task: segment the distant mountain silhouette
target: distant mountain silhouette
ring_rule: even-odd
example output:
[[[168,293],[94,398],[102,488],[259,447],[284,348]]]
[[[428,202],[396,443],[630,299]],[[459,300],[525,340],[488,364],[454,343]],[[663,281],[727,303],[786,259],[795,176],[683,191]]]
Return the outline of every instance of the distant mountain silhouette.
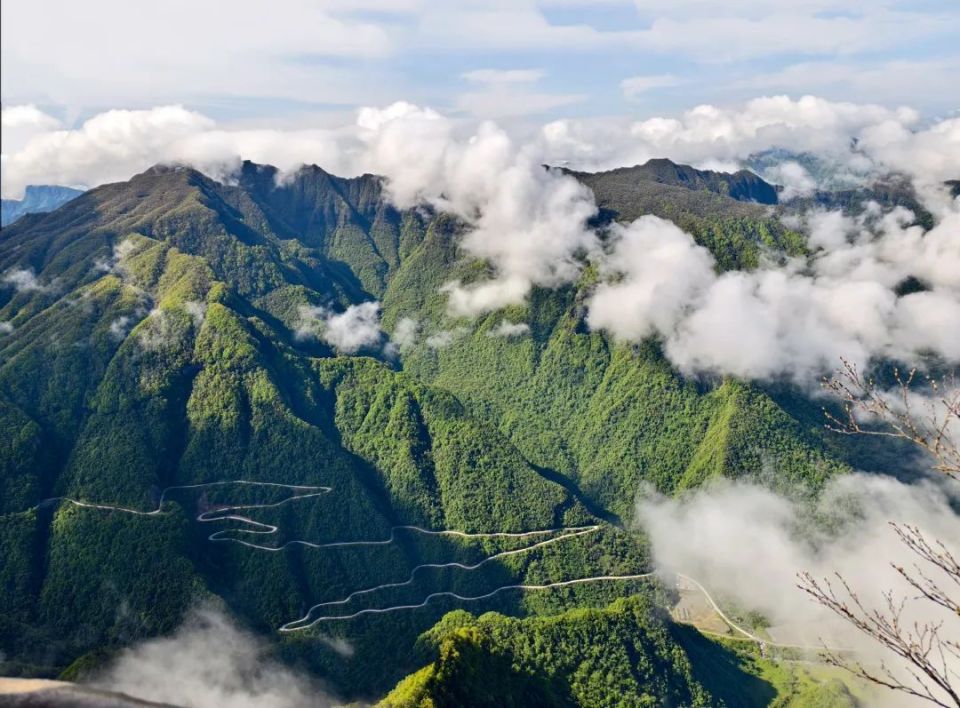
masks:
[[[0,211],[0,226],[7,226],[26,214],[35,213],[46,213],[54,210],[82,194],[83,190],[60,186],[38,185],[31,185],[26,187],[25,194],[22,200],[2,199],[2,211]]]

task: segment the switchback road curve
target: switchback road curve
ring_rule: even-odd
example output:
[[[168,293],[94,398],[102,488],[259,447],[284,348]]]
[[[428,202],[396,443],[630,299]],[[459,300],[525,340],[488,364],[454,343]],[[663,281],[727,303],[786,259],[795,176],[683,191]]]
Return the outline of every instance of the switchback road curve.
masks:
[[[497,559],[527,552],[572,538],[600,531],[601,525],[556,528],[522,532],[469,532],[447,529],[428,529],[413,525],[393,526],[385,539],[318,542],[296,539],[277,546],[260,544],[224,535],[234,533],[271,536],[279,531],[277,526],[254,520],[240,513],[248,510],[274,508],[290,503],[323,496],[332,492],[332,487],[243,480],[227,480],[185,485],[173,485],[162,490],[156,509],[146,511],[115,505],[85,501],[65,496],[43,499],[35,508],[42,508],[60,502],[83,508],[121,512],[141,516],[156,516],[163,513],[163,506],[171,492],[234,486],[259,487],[288,490],[290,495],[276,502],[222,506],[199,513],[195,518],[200,524],[229,520],[243,524],[242,528],[217,530],[207,537],[210,542],[228,542],[263,551],[278,552],[292,545],[300,545],[317,549],[326,549],[390,545],[395,542],[398,532],[435,536],[447,536],[470,539],[491,538],[527,539],[557,534],[551,537],[520,548],[499,552],[471,564],[456,562],[426,563],[415,566],[406,580],[388,583],[354,591],[344,598],[315,604],[300,618],[278,627],[279,632],[288,633],[306,630],[324,622],[346,621],[367,615],[383,614],[426,607],[435,599],[449,597],[464,602],[482,601],[508,591],[537,591],[598,582],[633,581],[672,574],[695,585],[726,624],[746,639],[769,646],[785,648],[823,650],[824,646],[817,646],[779,643],[760,637],[741,626],[724,613],[707,589],[696,579],[679,572],[652,572],[622,575],[600,575],[541,584],[514,584],[501,586],[481,595],[467,596],[450,591],[440,591],[429,594],[420,603],[361,609],[352,613],[313,616],[317,610],[346,605],[358,597],[384,590],[411,585],[420,570],[454,568],[471,571]]]

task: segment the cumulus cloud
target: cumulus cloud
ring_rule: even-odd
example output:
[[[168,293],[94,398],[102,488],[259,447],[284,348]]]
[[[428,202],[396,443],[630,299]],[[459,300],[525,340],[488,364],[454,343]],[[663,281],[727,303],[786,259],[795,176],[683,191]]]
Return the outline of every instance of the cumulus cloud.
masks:
[[[616,280],[601,283],[590,297],[588,323],[593,329],[604,329],[620,339],[640,340],[654,333],[671,333],[692,302],[714,278],[714,259],[707,250],[695,244],[691,237],[671,222],[652,216],[644,216],[625,227],[614,225],[612,240],[613,245],[608,257],[602,260],[603,272]]]
[[[642,163],[651,158],[668,158],[697,165],[710,161],[737,161],[771,147],[821,154],[856,167],[855,173],[895,170],[929,182],[942,181],[956,174],[956,165],[960,163],[960,119],[945,119],[924,127],[919,114],[910,108],[890,109],[877,105],[836,102],[812,96],[793,99],[787,96],[768,96],[751,100],[742,105],[723,107],[705,104],[689,110],[676,117],[655,117],[640,121],[558,120],[544,126],[539,137],[543,151],[553,164],[564,159],[583,168],[602,169]]]
[[[352,305],[344,312],[340,314],[331,314],[326,319],[326,327],[322,334],[323,339],[343,353],[354,353],[364,347],[376,346],[380,341],[383,334],[379,325],[380,305],[376,302],[369,302],[358,305]]]
[[[96,686],[154,702],[197,708],[219,708],[227,705],[239,708],[295,708],[332,705],[330,698],[316,683],[271,659],[265,644],[251,634],[241,629],[223,613],[208,607],[191,612],[179,630],[171,636],[148,641],[123,651],[109,669],[94,682]]]
[[[28,184],[57,184],[88,187],[125,179],[158,163],[186,162],[218,178],[238,166],[241,158],[271,163],[284,170],[292,170],[307,162],[318,162],[333,170],[350,170],[340,157],[347,154],[346,145],[339,145],[335,130],[219,130],[212,119],[178,105],[171,105],[142,110],[113,110],[95,115],[76,128],[37,131],[17,149],[3,153],[3,197],[19,198]],[[8,130],[5,124],[3,134],[6,147]]]
[[[960,518],[951,506],[957,502],[957,495],[941,479],[909,485],[887,477],[853,474],[835,478],[813,503],[807,495],[782,496],[756,484],[726,481],[674,500],[647,494],[637,504],[637,521],[649,536],[655,561],[660,567],[692,576],[719,597],[734,601],[740,609],[759,611],[769,620],[771,638],[783,643],[871,650],[876,648],[854,630],[812,601],[796,587],[798,573],[807,571],[820,578],[841,571],[867,607],[881,607],[883,590],[892,590],[912,599],[915,595],[889,563],[910,567],[918,560],[899,541],[889,522],[914,524],[931,537],[943,541],[957,553],[956,540],[960,538]],[[942,620],[927,602],[908,602],[904,622]]]
[[[504,130],[485,122],[467,141],[454,138],[452,123],[435,112],[411,106],[393,107],[384,111],[367,110],[361,113],[361,126],[368,128],[369,161],[388,177],[393,199],[402,207],[422,201],[461,217],[470,227],[460,243],[471,255],[488,261],[494,269],[494,278],[467,285],[452,282],[447,288],[451,313],[458,315],[474,315],[521,301],[533,285],[554,286],[573,281],[581,269],[575,254],[593,246],[595,238],[585,223],[596,211],[590,191],[571,178],[543,168],[536,152],[516,145]]]
[[[299,339],[320,338],[344,354],[353,354],[362,349],[380,346],[384,334],[380,327],[380,302],[371,301],[355,305],[351,305],[343,313],[338,313],[328,308],[320,306],[302,306],[299,311],[300,323],[294,335]]]
[[[508,320],[503,320],[494,328],[488,332],[488,336],[495,337],[501,337],[508,338],[522,336],[530,331],[529,325],[525,323],[515,323]]]
[[[2,160],[5,161],[7,155],[18,151],[34,137],[41,134],[55,130],[60,127],[59,121],[30,104],[0,107],[0,130],[2,130],[3,144]]]
[[[457,215],[470,227],[461,242],[468,253],[491,262],[495,275],[491,280],[451,289],[451,310],[456,314],[474,314],[521,301],[533,285],[553,286],[572,281],[580,271],[576,253],[593,245],[593,237],[585,222],[596,211],[589,191],[569,177],[544,169],[538,149],[516,144],[505,131],[489,123],[481,124],[473,135],[458,136],[453,122],[433,110],[397,102],[384,109],[361,109],[355,126],[330,131],[222,131],[207,117],[176,105],[141,111],[111,111],[92,117],[76,130],[55,130],[38,136],[4,161],[3,189],[16,194],[28,183],[96,184],[124,178],[157,162],[184,161],[219,176],[242,157],[274,163],[282,169],[293,169],[306,161],[319,162],[332,171],[353,174],[368,171],[385,175],[391,195],[398,205],[405,207],[424,202]]]
[[[813,257],[793,259],[784,266],[765,265],[756,270],[715,273],[713,257],[671,223],[648,215],[627,227],[615,227],[612,247],[601,261],[609,279],[598,286],[588,301],[588,324],[624,340],[637,341],[654,333],[663,339],[667,356],[683,371],[732,374],[746,378],[767,378],[786,374],[807,385],[845,356],[862,366],[881,356],[919,363],[923,354],[931,351],[950,361],[960,360],[960,333],[954,323],[960,321],[960,206],[956,202],[938,214],[937,226],[928,231],[913,223],[913,215],[900,207],[884,215],[876,208],[855,219],[838,213],[814,213],[807,218]],[[927,285],[923,291],[899,295],[896,287],[910,276]]]

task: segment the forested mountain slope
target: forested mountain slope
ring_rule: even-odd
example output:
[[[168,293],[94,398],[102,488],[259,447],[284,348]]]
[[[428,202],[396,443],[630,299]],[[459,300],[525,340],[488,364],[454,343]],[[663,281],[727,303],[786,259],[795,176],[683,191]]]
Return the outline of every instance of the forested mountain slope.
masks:
[[[376,697],[417,666],[405,656],[419,634],[456,606],[525,615],[599,604],[650,585],[639,577],[529,594],[500,588],[599,576],[638,576],[649,569],[644,541],[609,521],[627,520],[641,483],[672,493],[718,475],[753,475],[775,466],[782,481],[817,483],[845,469],[842,451],[829,449],[800,401],[736,380],[687,380],[671,369],[654,342],[630,348],[586,329],[582,302],[594,276],[588,270],[574,287],[535,291],[527,303],[471,321],[450,318],[439,286],[452,279],[472,280],[486,271],[457,247],[460,221],[429,209],[397,210],[378,176],[341,179],[312,166],[280,181],[274,168],[245,163],[235,182],[224,185],[186,167],[156,167],[128,182],[93,189],[48,215],[30,215],[0,233],[0,431],[0,643],[6,673],[54,675],[79,658],[93,663],[116,647],[172,629],[196,599],[217,594],[243,622],[276,638],[279,653],[306,663],[346,695]],[[600,201],[623,219],[639,209],[677,219],[727,267],[755,264],[762,249],[802,249],[800,238],[758,207],[733,200],[713,179],[670,187],[710,201],[706,210],[662,193],[634,202],[614,191]],[[333,312],[376,299],[382,301],[384,329],[393,333],[404,318],[419,328],[418,342],[397,350],[370,341],[347,357],[303,327],[308,313]],[[355,651],[349,656],[331,650],[328,635],[347,637]],[[424,608],[380,614],[370,610],[424,602]],[[694,680],[671,696],[706,696]],[[597,191],[604,180],[581,177]],[[528,326],[500,331],[504,322]]]
[[[430,663],[398,684],[379,705],[392,708],[474,706],[743,706],[761,706],[854,708],[858,703],[840,681],[798,677],[790,668],[779,674],[746,647],[732,649],[736,643],[722,643],[670,621],[650,594],[639,594],[602,608],[577,609],[547,617],[511,618],[492,612],[476,618],[465,611],[453,611],[417,640],[417,652],[430,658]]]

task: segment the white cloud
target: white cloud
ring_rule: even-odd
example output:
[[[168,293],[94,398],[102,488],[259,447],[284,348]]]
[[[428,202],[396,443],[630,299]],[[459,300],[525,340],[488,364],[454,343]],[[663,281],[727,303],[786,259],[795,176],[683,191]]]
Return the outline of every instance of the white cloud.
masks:
[[[179,319],[164,309],[155,307],[148,312],[146,317],[137,329],[137,341],[144,350],[156,352],[175,347],[186,335]],[[110,331],[113,331],[113,326],[112,322]],[[117,335],[123,333],[118,330]]]
[[[359,94],[355,74],[341,68],[309,63],[305,58],[328,57],[375,57],[388,55],[394,46],[386,27],[338,12],[334,4],[294,0],[271,6],[252,0],[209,0],[200,4],[177,0],[159,5],[132,6],[120,0],[91,0],[81,8],[63,0],[52,0],[40,7],[30,2],[11,2],[4,5],[0,59],[4,67],[4,97],[42,95],[49,101],[70,105],[105,105],[119,100],[139,103],[202,96],[251,96],[338,101],[347,101]],[[163,42],[143,42],[142,28],[167,39]],[[28,31],[43,26],[43,33]]]
[[[703,0],[681,0],[677,2],[638,0],[635,4],[640,18],[650,26],[637,39],[645,49],[685,56],[706,63],[714,63],[786,55],[837,57],[862,53],[915,47],[920,38],[946,36],[959,19],[954,7],[927,8],[913,7],[904,3],[882,0],[865,5],[855,0],[744,0],[720,3]]]
[[[0,334],[8,334],[13,332],[14,328],[13,324],[8,321],[0,321]]]
[[[265,644],[251,634],[241,629],[225,615],[213,609],[205,608],[190,613],[179,630],[170,637],[154,639],[124,650],[104,674],[94,682],[99,687],[145,700],[199,708],[218,708],[229,705],[238,708],[301,708],[331,705],[331,700],[316,683],[271,659]]]
[[[89,119],[76,129],[35,133],[18,151],[4,154],[3,168],[3,197],[19,197],[27,184],[54,184],[90,186],[127,179],[157,163],[186,162],[217,176],[238,165],[241,158],[270,163],[284,170],[292,170],[307,162],[317,162],[334,171],[350,171],[345,161],[349,151],[350,140],[329,130],[243,130],[225,131],[217,129],[214,121],[199,113],[175,105],[143,110],[117,110],[104,112]],[[5,126],[2,141],[7,144]]]
[[[459,327],[449,330],[443,330],[433,333],[425,339],[425,344],[430,348],[439,350],[447,347],[455,341],[468,333],[469,330],[463,327]]]
[[[179,106],[169,106],[145,111],[109,111],[90,118],[79,130],[56,130],[36,136],[18,152],[7,155],[3,165],[3,195],[22,193],[24,186],[34,183],[74,185],[83,184],[95,185],[105,182],[123,180],[152,163],[176,159],[170,152],[177,142],[188,136],[213,129],[213,121]]]
[[[957,24],[957,11],[946,2],[916,8],[902,2],[853,3],[849,2],[715,3],[637,3],[637,14],[610,28],[593,20],[593,3],[581,3],[570,16],[559,18],[539,0],[503,2],[416,0],[353,2],[291,0],[274,9],[252,0],[208,0],[199,9],[179,0],[155,7],[133,9],[119,0],[90,0],[81,11],[62,0],[49,0],[42,9],[27,0],[10,0],[5,4],[0,61],[4,68],[4,101],[62,105],[71,116],[98,106],[184,102],[194,105],[214,105],[224,113],[261,113],[267,110],[326,112],[333,105],[349,107],[391,101],[404,96],[453,106],[454,99],[433,65],[449,62],[452,73],[466,61],[496,64],[505,56],[532,57],[552,71],[566,71],[572,57],[588,57],[599,89],[597,105],[602,105],[615,81],[602,70],[609,56],[684,68],[703,91],[728,97],[741,76],[757,77],[779,62],[760,58],[837,59],[879,67],[887,57],[914,57],[918,46],[940,46]],[[798,73],[780,83],[767,83],[761,91],[820,91],[820,76]],[[891,94],[874,72],[856,99],[886,102]],[[899,98],[915,101],[918,94],[942,106],[934,91],[943,83],[923,78],[916,91]],[[715,72],[703,65],[754,60],[746,72],[739,66]],[[142,42],[138,30],[147,25],[169,42]],[[43,36],[31,36],[23,28],[44,26]],[[429,82],[409,83],[411,76],[429,75]]]
[[[912,39],[936,33],[942,20],[938,16],[919,13],[876,11],[859,17],[812,15],[787,11],[771,13],[761,17],[688,15],[681,19],[657,18],[641,38],[649,48],[665,52],[678,51],[705,62],[724,62],[748,59],[763,56],[792,54],[839,56],[904,44]]]
[[[198,328],[202,325],[205,318],[207,307],[206,303],[195,301],[187,301],[183,303],[183,307],[193,321],[195,328]]]
[[[508,70],[480,69],[467,72],[461,75],[464,79],[479,88],[461,94],[457,97],[456,106],[458,110],[473,116],[489,119],[502,119],[537,114],[584,100],[586,96],[579,94],[559,94],[537,91],[534,86],[545,75],[541,69],[516,69]]]
[[[713,258],[673,224],[648,215],[627,227],[615,227],[612,246],[599,262],[607,277],[587,300],[589,325],[634,342],[656,333],[664,341],[665,354],[686,373],[709,372],[761,379],[785,374],[808,386],[845,356],[863,366],[873,359],[885,357],[920,363],[924,352],[933,351],[949,361],[960,361],[960,329],[953,324],[960,319],[960,202],[937,214],[938,224],[926,233],[902,207],[882,216],[874,211],[855,219],[838,214],[814,214],[809,217],[810,245],[816,249],[810,259],[795,259],[782,267],[767,264],[754,271],[713,272]],[[895,288],[910,275],[921,280],[931,289],[898,297]]]
[[[852,474],[835,478],[813,504],[782,497],[759,485],[742,482],[723,482],[676,499],[648,496],[637,503],[637,520],[648,535],[657,565],[696,578],[716,596],[735,601],[742,610],[759,610],[772,623],[769,632],[777,642],[875,650],[875,646],[844,622],[810,600],[796,586],[798,573],[808,571],[820,579],[841,571],[867,607],[881,607],[883,590],[894,590],[898,596],[915,597],[891,564],[910,568],[918,560],[900,542],[888,522],[910,523],[950,546],[960,539],[960,518],[951,507],[957,497],[943,484],[925,483],[908,485],[886,477]],[[941,617],[929,603],[910,601],[905,608],[904,623],[944,619],[955,624],[956,618]]]
[[[52,129],[59,127],[59,121],[39,110],[33,105],[21,105],[19,106],[3,107],[0,111],[0,124],[5,129],[29,128]]]
[[[380,327],[380,302],[371,301],[355,305],[351,305],[343,313],[338,313],[325,307],[307,306],[301,307],[299,313],[300,324],[295,332],[296,339],[304,339],[318,337],[332,346],[342,354],[354,354],[362,349],[380,346],[384,334]]]
[[[120,316],[110,323],[109,332],[112,337],[118,340],[123,340],[129,333],[131,326],[131,318],[128,316]]]
[[[552,24],[533,0],[514,0],[510,2],[479,3],[471,2],[452,3],[439,1],[424,4],[414,39],[419,45],[441,50],[538,51],[552,49],[561,49],[567,52],[593,51],[602,49],[632,51],[637,49],[641,32],[627,30],[599,30],[585,23],[573,24]]]
[[[380,341],[383,334],[379,326],[380,306],[378,302],[367,302],[357,305],[352,305],[343,313],[329,315],[326,319],[326,327],[322,334],[323,339],[332,345],[339,351],[343,353],[354,353],[362,348],[376,346]]]
[[[651,216],[644,216],[626,227],[615,226],[612,231],[613,250],[601,262],[604,273],[614,278],[613,282],[603,282],[596,288],[589,301],[588,324],[595,329],[604,329],[620,339],[640,340],[652,334],[673,332],[679,320],[706,286],[712,281],[714,260],[708,251],[694,243],[690,237],[671,222]]]
[[[479,91],[464,92],[458,96],[455,105],[458,110],[475,117],[494,119],[514,118],[545,113],[554,109],[580,102],[586,99],[585,94],[557,94],[525,90],[513,84],[492,84]]]
[[[126,276],[127,270],[125,263],[126,259],[137,250],[137,245],[134,239],[128,238],[114,244],[112,250],[111,255],[109,259],[98,259],[95,263],[95,270],[107,273],[113,273],[122,277]]]
[[[414,346],[419,332],[420,324],[416,319],[408,317],[402,317],[397,322],[391,335],[391,342],[395,344],[400,352],[406,351]]]
[[[817,182],[804,167],[795,161],[786,161],[775,166],[764,173],[763,177],[767,180],[785,187],[779,197],[783,200],[788,200],[794,197],[801,197],[810,195],[817,189]]]
[[[435,111],[406,103],[360,110],[355,125],[321,131],[224,131],[207,118],[179,107],[103,113],[72,132],[57,130],[35,138],[4,163],[4,188],[26,182],[118,178],[159,159],[180,159],[204,166],[236,162],[240,156],[281,163],[286,169],[315,156],[336,173],[374,172],[386,176],[390,197],[400,208],[425,203],[458,216],[467,227],[458,241],[467,255],[488,261],[492,276],[471,283],[451,282],[444,286],[451,315],[470,316],[522,302],[533,286],[555,287],[576,280],[589,253],[608,277],[591,298],[590,323],[627,340],[655,333],[664,338],[668,355],[685,371],[714,371],[766,378],[787,371],[798,379],[834,364],[841,354],[862,362],[872,356],[913,356],[925,346],[954,359],[959,353],[951,321],[958,303],[957,206],[931,185],[954,174],[960,159],[960,119],[923,124],[913,110],[774,96],[731,107],[699,106],[676,118],[655,118],[633,123],[570,121],[548,124],[534,143],[519,143],[499,127],[485,122],[472,131]],[[632,164],[657,155],[697,163],[733,162],[772,146],[815,152],[859,176],[894,169],[912,176],[939,225],[928,234],[908,225],[909,216],[901,211],[883,218],[871,212],[862,223],[811,214],[811,246],[822,249],[809,261],[716,277],[707,266],[706,254],[670,224],[648,219],[625,229],[616,226],[606,256],[598,256],[598,241],[586,223],[596,210],[591,193],[573,179],[541,166],[567,158],[577,167]],[[792,191],[810,190],[809,174],[789,163],[777,167]],[[892,292],[898,282],[911,274],[927,283],[933,290],[898,299]],[[355,345],[333,333],[348,351]]]
[[[554,286],[574,280],[581,268],[574,254],[593,245],[594,239],[585,222],[595,211],[591,193],[573,179],[542,168],[537,152],[517,146],[503,130],[486,122],[468,140],[457,140],[450,122],[432,111],[405,106],[400,110],[392,106],[388,114],[370,109],[361,114],[362,125],[377,127],[366,135],[369,165],[388,177],[392,197],[401,207],[424,201],[461,217],[471,227],[460,243],[471,255],[491,262],[496,277],[467,286],[448,284],[450,310],[456,315],[471,315],[521,301],[533,285]]]
[[[921,126],[919,113],[906,107],[893,110],[876,105],[834,102],[808,95],[795,100],[787,96],[769,96],[750,100],[741,106],[723,107],[702,104],[676,117],[656,117],[637,122],[573,120],[554,121],[544,126],[539,139],[547,162],[567,161],[584,169],[602,169],[643,163],[651,158],[663,157],[696,165],[709,161],[735,161],[771,147],[818,153],[842,163],[856,163],[856,173],[864,173],[864,163],[876,171],[894,169],[929,181],[949,179],[960,162],[960,121],[952,119]]]
[[[879,103],[890,106],[906,104],[944,107],[949,110],[954,108],[950,96],[944,93],[943,87],[949,85],[960,70],[960,56],[939,56],[922,59],[896,59],[885,61],[855,58],[839,59],[832,57],[828,59],[795,63],[773,71],[756,71],[743,78],[733,80],[726,88],[727,93],[746,92],[750,95],[774,92],[797,93],[811,93],[835,100]]]
[[[529,325],[525,323],[515,323],[508,320],[502,320],[497,326],[488,332],[488,336],[509,338],[522,336],[530,331]]]
[[[30,269],[15,268],[10,270],[5,273],[0,281],[8,286],[13,288],[18,292],[24,292],[41,291],[47,289],[39,281],[34,272]]]
[[[0,130],[2,130],[2,154],[0,160],[5,161],[8,155],[17,152],[35,136],[55,130],[60,127],[59,121],[30,104],[0,107]]]
[[[327,308],[322,306],[301,306],[298,310],[298,325],[294,332],[294,337],[299,340],[316,339],[320,331],[325,318],[328,312]]]
[[[581,169],[597,169],[642,163],[655,156],[696,164],[721,161],[729,164],[772,146],[822,154],[841,164],[856,165],[856,174],[889,168],[934,181],[956,177],[956,164],[960,163],[960,119],[946,120],[921,127],[918,114],[912,110],[830,101],[810,96],[794,100],[783,95],[753,99],[740,107],[699,106],[675,117],[658,117],[632,123],[620,120],[563,120],[546,124],[533,144],[518,143],[501,130],[484,124],[471,136],[437,112],[400,102],[381,109],[361,109],[356,125],[314,130],[225,130],[203,115],[176,105],[136,111],[110,111],[93,117],[74,130],[46,130],[4,156],[3,187],[5,196],[17,196],[28,183],[55,183],[91,186],[128,177],[158,162],[184,161],[215,173],[225,165],[236,165],[241,157],[291,170],[304,163],[317,163],[333,173],[350,175],[372,170],[390,177],[396,199],[405,205],[419,196],[428,200],[444,193],[442,180],[478,179],[479,170],[468,162],[490,155],[502,169],[509,165],[530,170],[542,164],[566,164]],[[4,127],[4,149],[10,144]],[[466,200],[450,198],[456,207]]]

